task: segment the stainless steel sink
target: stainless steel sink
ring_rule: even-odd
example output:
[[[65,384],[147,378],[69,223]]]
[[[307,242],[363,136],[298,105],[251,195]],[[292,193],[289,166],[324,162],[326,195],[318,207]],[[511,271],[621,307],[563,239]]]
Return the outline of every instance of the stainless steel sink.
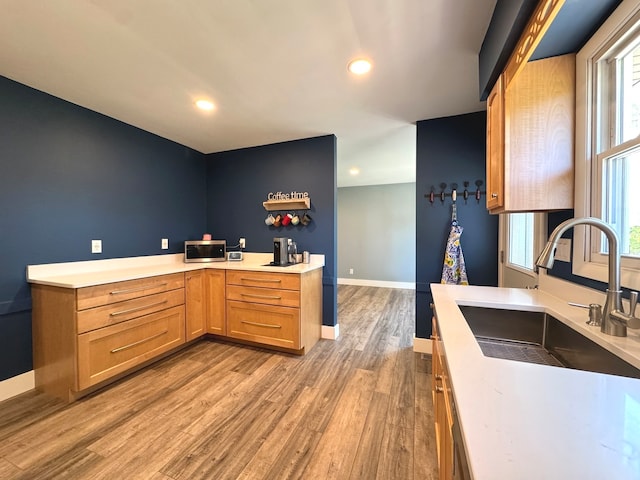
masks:
[[[555,318],[542,312],[533,312],[479,307],[459,306],[485,356],[575,369],[636,378],[640,378],[640,370],[564,324]]]

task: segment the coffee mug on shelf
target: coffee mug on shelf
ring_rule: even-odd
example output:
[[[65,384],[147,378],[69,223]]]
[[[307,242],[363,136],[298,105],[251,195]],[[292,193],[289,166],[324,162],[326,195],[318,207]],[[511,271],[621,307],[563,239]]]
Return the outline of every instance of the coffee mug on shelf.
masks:
[[[298,214],[296,213],[294,213],[292,218],[291,220],[291,224],[294,225],[298,225],[299,221],[300,223],[300,218]]]
[[[276,227],[280,227],[282,224],[282,216],[281,214],[277,214],[274,219],[273,226]]]
[[[275,220],[274,216],[270,213],[266,218],[265,220],[265,224],[268,226],[273,225]]]
[[[300,220],[300,223],[305,226],[307,226],[312,221],[312,217],[307,213],[306,212]]]
[[[294,216],[290,213],[286,213],[282,218],[282,225],[286,226],[289,225],[289,222],[290,224],[293,217]]]

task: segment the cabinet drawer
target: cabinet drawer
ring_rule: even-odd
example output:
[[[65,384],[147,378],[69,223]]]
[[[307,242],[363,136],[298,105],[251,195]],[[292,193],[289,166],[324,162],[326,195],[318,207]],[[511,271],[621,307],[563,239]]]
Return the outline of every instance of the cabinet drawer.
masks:
[[[120,282],[81,288],[77,289],[77,310],[82,310],[98,306],[105,305],[135,298],[167,291],[180,288],[184,288],[184,273],[175,273],[177,274],[164,275]]]
[[[168,292],[160,293],[143,297],[89,309],[78,312],[77,317],[77,323],[78,333],[82,333],[115,324],[172,307],[184,304],[184,289],[177,289]]]
[[[82,390],[98,383],[184,343],[185,333],[185,323],[184,306],[179,306],[132,320],[78,335],[78,389]]]
[[[302,347],[300,343],[299,309],[287,307],[265,305],[228,300],[227,305],[227,335],[235,338],[298,350]]]
[[[268,272],[240,271],[227,271],[226,280],[227,278],[227,285],[233,284],[238,285],[291,290],[300,290],[300,274],[283,274]]]
[[[244,301],[248,302],[293,307],[299,307],[300,303],[299,292],[295,290],[269,289],[254,287],[248,287],[236,285],[229,285],[227,289],[227,299],[230,300]]]

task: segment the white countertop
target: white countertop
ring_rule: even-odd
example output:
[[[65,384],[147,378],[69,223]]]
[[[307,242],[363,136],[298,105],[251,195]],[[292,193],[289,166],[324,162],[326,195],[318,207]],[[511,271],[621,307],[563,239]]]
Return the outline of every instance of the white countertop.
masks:
[[[268,253],[250,253],[244,252],[242,261],[232,261],[201,263],[184,263],[184,254],[173,254],[124,258],[36,265],[27,266],[27,282],[67,288],[78,288],[160,275],[183,272],[207,268],[233,270],[242,270],[272,272],[287,274],[301,274],[324,267],[324,255],[318,255],[312,254],[308,264],[302,263],[283,267],[269,266],[265,265],[273,259],[273,255]]]
[[[545,311],[640,369],[640,331],[628,329],[628,338],[612,337],[601,333],[598,327],[586,326],[587,311],[569,306],[564,301],[544,292],[533,290],[431,284],[431,289],[452,385],[453,394],[473,480],[593,480],[608,479],[623,480],[640,479],[640,380],[555,367],[484,357],[458,306],[463,305],[533,311]]]

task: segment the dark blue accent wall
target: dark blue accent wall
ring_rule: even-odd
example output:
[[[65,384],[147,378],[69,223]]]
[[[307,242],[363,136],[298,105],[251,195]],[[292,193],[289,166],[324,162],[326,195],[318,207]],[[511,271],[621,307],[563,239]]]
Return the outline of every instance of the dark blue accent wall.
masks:
[[[538,2],[537,0],[498,0],[493,13],[492,18],[479,53],[479,87],[481,101],[486,99],[501,72],[503,71],[508,59]]]
[[[30,290],[26,280],[26,265],[182,252],[184,240],[199,236],[206,226],[206,163],[204,155],[168,140],[7,79],[0,78],[0,249],[0,380],[31,370],[31,307]],[[91,239],[103,240],[103,254],[90,254]],[[160,249],[160,238],[170,238],[170,251]]]
[[[246,250],[250,252],[273,252],[273,238],[281,236],[293,238],[297,242],[298,250],[325,255],[325,266],[323,272],[323,325],[334,326],[337,322],[337,292],[336,288],[337,256],[337,223],[336,152],[336,136],[331,135],[207,155],[207,226],[214,239],[227,239],[227,244],[235,245],[240,237],[245,237],[247,244]],[[311,200],[310,214],[313,220],[308,226],[297,225],[277,228],[263,223],[268,213],[262,205],[270,192],[308,192]]]
[[[607,283],[594,280],[584,277],[572,274],[572,262],[565,262],[555,261],[552,269],[546,271],[550,275],[584,286],[604,292],[608,287]],[[574,217],[574,210],[562,210],[564,211],[549,212],[548,217],[548,232],[551,233],[558,225],[564,221]],[[573,239],[573,235],[574,229],[570,229],[563,234],[563,238]],[[629,298],[629,289],[622,288],[624,298]],[[573,260],[573,252],[572,257]]]
[[[498,0],[479,54],[479,71],[480,99],[485,100],[505,66],[539,0]],[[533,54],[531,60],[541,59],[564,54],[577,52],[623,0],[572,0],[565,2]]]
[[[479,285],[497,286],[498,217],[487,213],[485,195],[478,204],[474,198],[468,198],[466,205],[461,195],[464,181],[470,181],[470,190],[475,190],[475,180],[479,179],[486,183],[485,162],[486,112],[479,112],[457,116],[417,122],[416,205],[416,337],[429,338],[431,331],[431,312],[429,305],[432,300],[430,283],[440,283],[446,241],[449,233],[451,221],[451,199],[447,198],[443,205],[438,198],[433,205],[423,196],[434,187],[438,193],[440,183],[447,183],[449,193],[451,183],[457,183],[459,192],[457,203],[458,221],[464,229],[461,242],[470,284]]]

